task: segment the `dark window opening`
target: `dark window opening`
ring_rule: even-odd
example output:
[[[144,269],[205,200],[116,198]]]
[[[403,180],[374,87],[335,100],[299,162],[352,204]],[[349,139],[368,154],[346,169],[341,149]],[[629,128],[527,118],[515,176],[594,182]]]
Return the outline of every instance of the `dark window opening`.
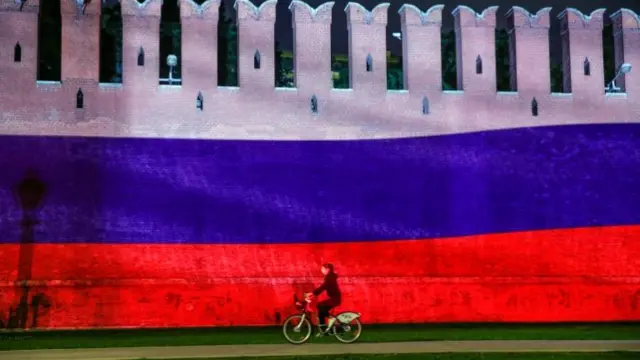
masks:
[[[79,89],[76,95],[76,108],[78,109],[82,109],[84,108],[83,93],[81,89]]]
[[[201,92],[199,92],[197,96],[196,103],[196,108],[201,111],[203,111],[203,107],[204,105],[203,100],[204,102],[203,96]]]
[[[145,58],[144,51],[142,47],[140,47],[139,50],[137,61],[137,65],[140,66],[144,66]]]
[[[476,59],[476,74],[481,74],[483,73],[483,69],[482,60],[480,56],[478,55]]]
[[[21,45],[18,43],[16,43],[14,50],[14,62],[21,62],[22,56]]]
[[[429,105],[429,101],[427,97],[425,95],[422,100],[422,113],[425,114],[425,115],[430,113]]]
[[[590,76],[591,71],[590,66],[590,60],[589,62],[588,58],[585,58],[583,66],[584,66],[584,75],[586,76]]]
[[[256,52],[254,54],[254,69],[260,69],[261,64],[260,63],[260,54],[258,50],[256,50]]]

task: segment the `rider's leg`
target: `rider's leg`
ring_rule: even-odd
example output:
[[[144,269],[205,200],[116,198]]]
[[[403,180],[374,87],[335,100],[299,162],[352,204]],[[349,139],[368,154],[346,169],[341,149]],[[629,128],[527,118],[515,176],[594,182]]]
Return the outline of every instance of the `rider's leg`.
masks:
[[[318,306],[318,315],[319,321],[318,325],[321,326],[326,326],[326,319],[329,315],[329,310],[327,307],[323,306]]]
[[[326,325],[326,319],[329,315],[329,310],[331,309],[332,305],[329,300],[325,300],[318,303],[317,306],[319,322],[319,325],[323,325],[322,326]]]
[[[328,305],[328,300],[324,300],[326,301],[319,302],[317,305],[318,317],[318,329],[320,330],[317,335],[320,336],[326,331],[326,319],[329,315],[329,310],[331,307],[329,303]]]
[[[335,331],[339,331],[341,326],[339,322],[336,317],[330,314],[328,325],[328,328],[331,328]],[[330,312],[341,304],[340,301],[337,301],[330,299],[328,305],[330,305],[331,306],[327,310],[329,314]]]

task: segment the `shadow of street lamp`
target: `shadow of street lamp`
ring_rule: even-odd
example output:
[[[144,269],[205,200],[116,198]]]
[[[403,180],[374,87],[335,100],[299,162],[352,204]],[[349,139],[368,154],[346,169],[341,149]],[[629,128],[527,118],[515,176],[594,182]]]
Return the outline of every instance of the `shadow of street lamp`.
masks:
[[[22,214],[21,224],[22,228],[20,243],[18,271],[17,286],[16,290],[20,301],[14,314],[10,314],[8,325],[9,328],[26,328],[27,326],[29,307],[29,282],[32,276],[32,272],[34,244],[34,227],[38,222],[36,216],[36,211],[40,206],[43,199],[46,193],[46,185],[37,175],[33,170],[27,170],[22,180],[15,186],[14,191],[18,204],[21,208]]]

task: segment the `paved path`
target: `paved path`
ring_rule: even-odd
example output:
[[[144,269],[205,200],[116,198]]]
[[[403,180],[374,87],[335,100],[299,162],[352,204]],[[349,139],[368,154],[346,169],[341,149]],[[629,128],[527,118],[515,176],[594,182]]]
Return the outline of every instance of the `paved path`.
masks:
[[[383,343],[329,344],[307,344],[298,346],[285,344],[259,345],[241,345],[162,347],[50,350],[33,350],[0,352],[0,359],[5,360],[113,360],[144,359],[213,358],[251,356],[326,355],[342,354],[427,353],[460,352],[567,352],[640,351],[640,340],[630,341],[439,341]]]

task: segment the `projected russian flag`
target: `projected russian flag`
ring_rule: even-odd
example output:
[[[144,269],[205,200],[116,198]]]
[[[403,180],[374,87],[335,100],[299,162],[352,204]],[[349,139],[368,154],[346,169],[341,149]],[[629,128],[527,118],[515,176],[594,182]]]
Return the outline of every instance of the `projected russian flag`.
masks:
[[[29,315],[31,327],[56,327],[256,325],[275,323],[292,311],[291,295],[320,281],[319,264],[332,261],[341,276],[346,308],[358,309],[366,322],[483,321],[599,321],[640,319],[640,130],[639,124],[540,127],[409,139],[342,141],[229,141],[39,137],[1,137],[0,142],[0,258],[0,318],[6,325],[25,291],[14,282],[27,279],[29,304],[39,301]],[[25,229],[21,224],[22,212],[12,190],[28,169],[35,171],[46,188],[32,236],[34,245],[25,245]]]

